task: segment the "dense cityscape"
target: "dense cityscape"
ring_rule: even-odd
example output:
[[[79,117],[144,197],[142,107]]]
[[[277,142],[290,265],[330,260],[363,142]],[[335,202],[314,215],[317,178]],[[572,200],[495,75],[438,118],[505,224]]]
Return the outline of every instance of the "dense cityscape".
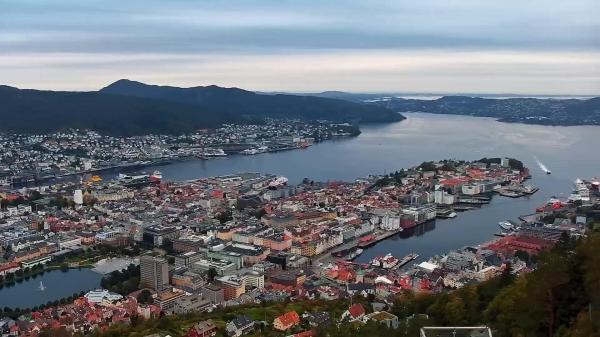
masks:
[[[0,0],[0,337],[600,337],[600,84],[600,0],[410,1],[336,0],[319,1],[59,0]]]
[[[335,123],[324,121],[311,122],[287,119],[283,120],[265,119],[263,123],[246,125],[228,124],[216,129],[202,129],[193,134],[175,135],[151,135],[127,137],[106,136],[90,130],[73,130],[48,134],[0,134],[0,186],[22,183],[30,183],[35,181],[77,174],[93,172],[109,168],[140,167],[193,158],[207,159],[235,154],[251,155],[268,152],[272,152],[305,148],[315,143],[338,137],[355,136],[359,134],[358,127],[345,123]]]
[[[506,158],[485,158],[474,162],[450,160],[430,162],[384,175],[370,176],[351,182],[317,182],[307,179],[296,185],[288,184],[287,178],[271,174],[245,173],[180,182],[163,181],[160,174],[134,176],[123,174],[113,181],[104,181],[98,176],[79,182],[62,182],[44,186],[10,189],[2,193],[0,282],[3,288],[34,279],[40,274],[89,268],[103,275],[101,287],[30,307],[4,307],[0,326],[3,336],[38,336],[47,331],[85,334],[104,330],[114,325],[132,324],[133,320],[204,313],[214,315],[229,308],[309,301],[352,302],[336,318],[326,311],[320,312],[290,310],[268,318],[256,312],[223,320],[222,316],[177,327],[175,335],[198,336],[220,335],[239,336],[251,333],[282,332],[286,335],[313,336],[320,325],[338,322],[368,323],[379,322],[392,329],[406,328],[392,309],[398,296],[408,293],[442,293],[491,280],[506,273],[516,275],[527,274],[536,268],[536,256],[566,237],[583,238],[592,227],[585,211],[600,206],[599,180],[577,180],[570,198],[552,200],[520,218],[521,223],[506,221],[498,225],[497,239],[474,246],[459,247],[442,255],[420,257],[414,253],[403,256],[384,255],[363,263],[354,262],[365,250],[406,230],[428,231],[437,218],[461,217],[461,212],[476,212],[493,198],[517,198],[536,193],[537,188],[527,183],[530,173],[519,160]],[[41,281],[38,291],[47,291]]]

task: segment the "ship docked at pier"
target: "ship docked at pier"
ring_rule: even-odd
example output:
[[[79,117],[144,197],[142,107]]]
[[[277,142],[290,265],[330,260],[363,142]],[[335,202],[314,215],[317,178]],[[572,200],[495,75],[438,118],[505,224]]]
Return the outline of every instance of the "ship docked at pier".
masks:
[[[389,253],[384,256],[380,256],[376,257],[372,260],[370,264],[375,267],[386,269],[390,269],[399,268],[414,260],[418,258],[418,254],[414,253],[409,254],[405,256],[401,259],[396,258],[391,254]]]
[[[124,174],[122,173],[118,175],[118,181],[121,185],[129,187],[139,187],[144,186],[149,184],[153,184],[160,183],[162,179],[162,173],[159,171],[155,171],[151,174],[142,173],[136,174]]]
[[[347,261],[352,261],[362,254],[364,251],[363,249],[356,247],[351,247],[353,248],[345,249],[331,253],[331,255],[337,258],[342,258]]]

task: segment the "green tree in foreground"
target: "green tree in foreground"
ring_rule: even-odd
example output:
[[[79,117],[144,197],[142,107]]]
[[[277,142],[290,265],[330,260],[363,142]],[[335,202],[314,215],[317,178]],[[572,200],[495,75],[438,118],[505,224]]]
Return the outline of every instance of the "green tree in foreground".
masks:
[[[151,304],[153,301],[152,294],[149,290],[145,289],[141,291],[137,297],[137,301],[141,304]]]

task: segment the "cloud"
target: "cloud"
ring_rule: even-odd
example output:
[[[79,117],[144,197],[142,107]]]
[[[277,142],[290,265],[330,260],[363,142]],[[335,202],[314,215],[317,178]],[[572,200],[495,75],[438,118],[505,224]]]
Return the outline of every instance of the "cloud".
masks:
[[[270,55],[256,54],[237,55],[225,54],[196,55],[187,53],[177,54],[99,54],[95,53],[81,54],[38,54],[0,55],[0,72],[3,78],[17,78],[11,84],[23,87],[30,87],[29,83],[36,83],[33,87],[76,90],[95,90],[119,78],[130,78],[156,84],[190,86],[216,84],[226,86],[237,86],[253,90],[319,91],[325,89],[380,92],[500,92],[552,94],[597,94],[600,81],[600,52],[504,52],[414,49],[402,51],[376,50],[338,50]]]
[[[29,86],[90,89],[111,77],[120,78],[129,74],[151,79],[172,78],[171,84],[205,84],[210,81],[259,89],[304,91],[308,90],[349,89],[360,91],[384,90],[389,91],[406,90],[412,83],[414,91],[432,89],[448,91],[456,87],[453,78],[469,91],[484,88],[503,91],[522,90],[531,85],[529,92],[548,92],[560,89],[559,83],[541,83],[549,79],[569,83],[564,90],[600,91],[597,80],[599,68],[589,57],[600,52],[600,3],[594,0],[574,0],[567,2],[537,0],[521,1],[512,0],[498,1],[460,0],[381,1],[327,0],[310,2],[283,0],[246,1],[236,0],[223,1],[93,0],[82,1],[60,0],[45,2],[30,0],[4,0],[0,14],[0,75],[3,81]],[[279,82],[278,78],[295,80]]]

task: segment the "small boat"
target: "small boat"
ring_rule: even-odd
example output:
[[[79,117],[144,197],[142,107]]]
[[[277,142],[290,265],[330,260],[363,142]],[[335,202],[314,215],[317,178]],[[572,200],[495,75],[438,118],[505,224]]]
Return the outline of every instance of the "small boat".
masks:
[[[281,176],[280,176],[273,180],[269,183],[269,187],[277,187],[282,186],[287,184],[288,180],[288,178]]]
[[[162,173],[159,171],[154,171],[151,175],[146,173],[131,174],[133,175],[120,173],[117,179],[120,184],[127,187],[137,187],[142,186],[153,183],[159,183],[162,178]]]
[[[457,215],[457,213],[449,209],[445,209],[447,210],[438,210],[436,213],[436,217],[439,218],[446,219],[455,218]]]
[[[514,230],[515,226],[511,222],[507,221],[502,221],[497,224],[503,229],[509,231]]]
[[[538,187],[531,185],[526,185],[528,186],[524,186],[523,191],[525,194],[530,195],[536,193],[539,189]]]
[[[357,248],[348,255],[345,259],[347,261],[351,261],[355,259],[360,255],[363,253],[363,249],[359,248]]]
[[[254,155],[268,152],[269,148],[266,146],[261,146],[257,148],[252,148],[243,150],[241,153],[245,155]]]
[[[41,280],[38,288],[40,292],[41,291],[45,291],[46,289],[46,288]]]
[[[158,181],[159,183],[162,179],[162,172],[155,170],[149,177],[149,179],[153,181]]]
[[[205,149],[202,154],[203,156],[210,157],[223,157],[227,156],[223,149],[219,148],[208,148],[210,149]]]
[[[547,167],[547,166],[540,161],[537,157],[534,157],[537,163],[541,170],[545,172],[546,174],[550,175],[551,173],[551,172]]]
[[[414,260],[418,258],[419,255],[415,253],[411,253],[402,258],[398,264],[399,267],[401,267]]]
[[[394,268],[398,265],[400,261],[395,257],[388,253],[387,255],[383,256],[379,256],[373,259],[371,263],[372,266],[386,269],[390,269]]]
[[[356,251],[351,252],[349,255],[348,254],[345,258],[346,261],[351,261],[357,257]]]

